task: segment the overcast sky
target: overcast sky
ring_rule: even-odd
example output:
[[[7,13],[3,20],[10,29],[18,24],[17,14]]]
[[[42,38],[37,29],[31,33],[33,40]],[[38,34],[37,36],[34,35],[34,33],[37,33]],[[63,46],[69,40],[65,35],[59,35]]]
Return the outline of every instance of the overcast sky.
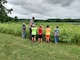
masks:
[[[33,16],[36,18],[42,19],[53,18],[80,18],[80,0],[6,0],[9,2],[5,5],[7,9],[8,8],[13,8],[13,11],[11,15],[9,13],[8,15],[12,17],[17,16],[19,17],[17,18],[31,18]]]

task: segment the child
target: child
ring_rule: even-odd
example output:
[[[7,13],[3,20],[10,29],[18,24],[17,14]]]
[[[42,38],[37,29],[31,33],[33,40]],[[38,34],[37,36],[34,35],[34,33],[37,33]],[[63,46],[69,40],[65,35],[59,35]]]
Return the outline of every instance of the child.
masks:
[[[33,23],[32,28],[32,41],[35,42],[36,42],[36,39],[37,29]]]
[[[57,43],[58,43],[59,39],[59,29],[57,25],[54,31],[54,42]]]
[[[26,38],[26,28],[25,23],[23,23],[22,28],[22,38]]]
[[[40,25],[38,29],[38,42],[42,42],[42,37],[43,29],[41,25]]]
[[[49,42],[50,38],[50,34],[51,28],[50,30],[49,25],[47,25],[46,32],[46,42]]]

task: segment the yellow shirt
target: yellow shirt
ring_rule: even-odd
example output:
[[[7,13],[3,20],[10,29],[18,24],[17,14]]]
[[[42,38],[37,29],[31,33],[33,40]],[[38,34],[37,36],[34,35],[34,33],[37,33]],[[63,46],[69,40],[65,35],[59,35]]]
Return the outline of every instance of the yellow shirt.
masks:
[[[50,28],[46,28],[46,35],[50,35],[51,28],[50,30]]]

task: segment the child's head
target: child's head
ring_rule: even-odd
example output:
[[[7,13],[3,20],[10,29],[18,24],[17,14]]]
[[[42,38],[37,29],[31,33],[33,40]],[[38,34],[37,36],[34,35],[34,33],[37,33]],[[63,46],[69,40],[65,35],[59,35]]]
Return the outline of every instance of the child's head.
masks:
[[[49,25],[47,25],[47,28],[49,28]]]
[[[25,26],[25,23],[23,23],[23,26]]]
[[[41,26],[40,24],[39,28],[43,27]]]
[[[59,28],[57,25],[56,28]]]

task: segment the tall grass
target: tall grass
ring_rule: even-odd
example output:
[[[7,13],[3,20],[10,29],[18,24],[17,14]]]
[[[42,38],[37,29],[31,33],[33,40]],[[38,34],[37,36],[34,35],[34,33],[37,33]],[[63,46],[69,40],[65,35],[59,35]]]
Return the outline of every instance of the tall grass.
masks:
[[[51,41],[55,40],[52,38],[54,38],[53,34],[54,32],[53,31],[57,25],[58,26],[59,26],[60,31],[59,35],[59,39],[61,42],[74,43],[80,44],[80,25],[74,25],[71,23],[54,23],[48,22],[50,23],[46,22],[42,22],[44,23],[35,23],[37,28],[40,26],[38,25],[42,25],[44,27],[43,38],[45,41],[45,29],[47,25],[49,25],[51,29]],[[22,23],[2,23],[4,24],[0,24],[0,32],[3,33],[13,34],[14,35],[21,36],[22,32]],[[29,38],[29,27],[28,23],[26,24],[27,30],[26,28],[27,34],[27,38]]]

